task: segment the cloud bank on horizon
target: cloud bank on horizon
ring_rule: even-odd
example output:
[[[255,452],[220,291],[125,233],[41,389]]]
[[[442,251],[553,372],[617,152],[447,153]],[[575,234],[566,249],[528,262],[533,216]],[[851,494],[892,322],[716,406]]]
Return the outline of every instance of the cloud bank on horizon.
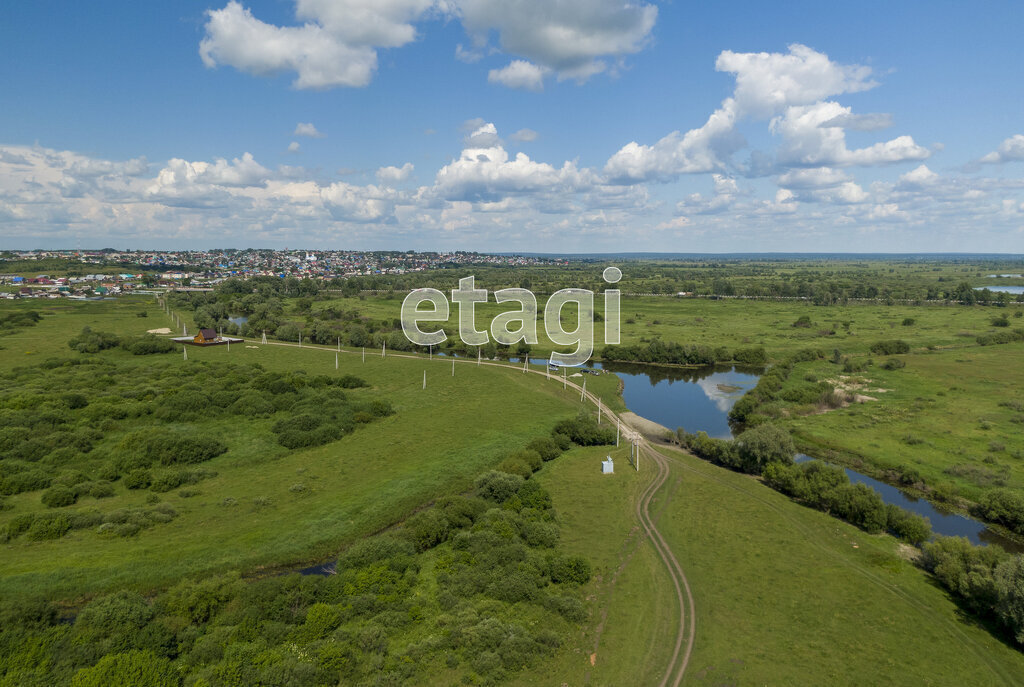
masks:
[[[888,112],[857,112],[842,100],[884,87],[885,78],[864,64],[843,64],[806,45],[794,43],[781,52],[720,51],[713,70],[732,79],[731,91],[705,118],[647,141],[625,140],[604,152],[604,164],[583,165],[576,159],[543,161],[515,148],[550,135],[527,128],[503,133],[487,118],[465,121],[461,150],[451,149],[446,163],[432,166],[406,159],[388,160],[348,182],[316,169],[260,162],[244,150],[231,159],[149,161],[142,157],[119,161],[36,145],[0,145],[0,235],[38,238],[39,245],[67,245],[71,239],[107,244],[214,242],[220,245],[310,244],[364,247],[459,247],[496,250],[693,249],[773,250],[818,249],[870,250],[879,236],[897,231],[922,250],[1024,250],[1024,178],[1003,172],[1024,162],[1024,134],[1008,131],[959,168],[934,163],[943,145],[925,144],[899,129]],[[629,59],[652,43],[659,9],[648,3],[623,4],[613,0],[295,0],[295,24],[275,25],[233,0],[207,13],[198,52],[206,67],[226,66],[257,77],[290,73],[294,89],[374,88],[382,51],[403,49],[441,25],[458,21],[468,43],[458,45],[451,60],[472,63],[496,54],[508,62],[487,72],[486,81],[494,87],[543,93],[549,84],[567,81],[581,89],[594,79],[628,79]],[[326,136],[314,122],[298,121],[287,149],[296,159]],[[679,192],[683,180],[706,191]]]

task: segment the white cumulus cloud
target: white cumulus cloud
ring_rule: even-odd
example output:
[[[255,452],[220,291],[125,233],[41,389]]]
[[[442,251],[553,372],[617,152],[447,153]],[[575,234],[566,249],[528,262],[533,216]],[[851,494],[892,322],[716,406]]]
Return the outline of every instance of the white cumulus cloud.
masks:
[[[486,45],[492,33],[496,34],[499,48],[504,53],[523,58],[537,67],[555,72],[559,79],[576,79],[582,81],[609,68],[606,61],[638,52],[647,44],[658,14],[657,7],[651,4],[622,2],[617,0],[526,0],[452,0],[464,27],[478,47]]]
[[[524,128],[517,131],[510,136],[510,139],[517,142],[534,142],[539,136],[538,132],[528,128]]]
[[[383,167],[377,170],[376,176],[381,183],[387,185],[393,185],[407,180],[411,175],[415,166],[411,163],[405,163],[402,167],[388,166]]]
[[[511,88],[538,92],[544,89],[543,79],[548,70],[538,66],[526,60],[513,60],[505,68],[489,70],[488,81]]]
[[[818,147],[832,145],[828,151],[811,150],[803,164],[873,164],[880,161],[895,161],[899,158],[922,159],[928,155],[905,136],[871,151],[846,151],[843,126],[853,128],[850,110],[834,103],[822,103],[824,98],[867,90],[878,85],[871,77],[871,68],[860,65],[840,65],[824,54],[799,44],[792,44],[787,53],[738,53],[726,49],[716,59],[716,70],[736,75],[734,91],[709,117],[705,124],[684,134],[672,132],[653,145],[630,142],[608,160],[604,172],[612,179],[624,183],[653,180],[667,181],[682,174],[722,171],[729,167],[731,155],[746,144],[736,127],[744,119],[760,121],[772,119],[772,126],[799,140],[789,147],[813,149],[813,135],[803,131],[808,127],[816,127],[842,116],[837,125],[822,128]],[[807,118],[807,112],[818,113],[823,104],[828,106],[828,117]],[[870,115],[877,124],[881,115]],[[800,157],[799,150],[788,155]]]
[[[996,150],[987,154],[980,159],[980,163],[991,164],[996,164],[1014,161],[1019,161],[1024,160],[1024,135],[1018,134],[1004,140]]]
[[[314,124],[310,123],[305,123],[299,122],[292,134],[296,136],[302,136],[314,138],[323,138],[326,136],[316,128]]]
[[[418,38],[417,24],[431,17],[458,18],[473,41],[470,47],[457,46],[456,59],[473,63],[489,52],[501,52],[514,58],[507,67],[490,70],[489,81],[514,88],[541,90],[544,76],[554,73],[558,79],[583,81],[645,47],[659,12],[653,4],[623,3],[618,0],[434,0],[295,0],[296,26],[279,26],[264,22],[236,0],[232,0],[222,8],[208,11],[205,32],[198,51],[206,66],[227,65],[255,75],[295,72],[295,88],[363,87],[370,83],[378,66],[378,50],[405,46]],[[497,40],[497,46],[488,46],[492,34]]]

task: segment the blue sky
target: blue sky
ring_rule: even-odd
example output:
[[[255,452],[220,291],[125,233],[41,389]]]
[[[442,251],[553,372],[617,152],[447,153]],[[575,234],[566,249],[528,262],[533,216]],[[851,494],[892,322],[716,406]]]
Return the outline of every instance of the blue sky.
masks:
[[[703,3],[581,0],[300,0],[145,3],[8,2],[0,11],[0,248],[286,246],[327,248],[600,251],[1024,251],[1024,53],[1019,36],[1024,10],[1020,3],[872,2]]]

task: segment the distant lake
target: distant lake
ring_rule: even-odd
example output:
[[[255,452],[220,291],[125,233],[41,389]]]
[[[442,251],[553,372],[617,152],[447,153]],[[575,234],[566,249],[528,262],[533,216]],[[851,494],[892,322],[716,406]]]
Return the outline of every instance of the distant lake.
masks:
[[[1024,286],[986,286],[982,287],[975,287],[975,290],[980,290],[987,289],[993,292],[1003,292],[1011,294],[1024,294]]]
[[[991,274],[986,276],[988,278],[1024,278],[1024,275],[1020,274]]]

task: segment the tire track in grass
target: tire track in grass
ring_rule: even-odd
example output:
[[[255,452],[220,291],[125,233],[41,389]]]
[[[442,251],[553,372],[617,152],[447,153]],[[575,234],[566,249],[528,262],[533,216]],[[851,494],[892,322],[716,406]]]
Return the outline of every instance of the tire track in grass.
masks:
[[[860,575],[879,587],[891,593],[909,606],[927,620],[940,622],[952,638],[957,640],[1000,680],[1007,685],[1020,685],[1019,677],[1008,672],[1000,665],[991,661],[976,641],[947,619],[937,615],[932,608],[909,595],[897,585],[888,582],[861,566],[857,565],[819,541],[812,530],[797,518],[763,497],[751,491],[684,462],[680,456],[667,457],[662,454],[663,458],[671,461],[682,469],[700,476],[736,491],[753,500],[757,501],[785,519],[804,535],[805,540],[820,551],[834,559],[846,568]],[[681,448],[666,445],[665,448],[675,453],[684,454]],[[656,453],[662,453],[654,449],[650,449]]]

